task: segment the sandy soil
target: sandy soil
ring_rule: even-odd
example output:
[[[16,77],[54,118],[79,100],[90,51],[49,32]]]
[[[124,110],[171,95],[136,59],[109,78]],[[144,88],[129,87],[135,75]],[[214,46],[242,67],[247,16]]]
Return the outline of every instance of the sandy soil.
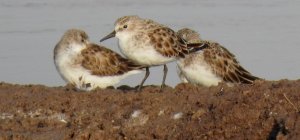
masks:
[[[81,140],[94,139],[205,139],[283,139],[300,139],[300,80],[296,81],[283,80],[268,82],[262,81],[258,81],[253,85],[239,85],[232,87],[228,87],[224,85],[208,88],[186,84],[180,84],[173,88],[167,88],[163,91],[159,93],[159,87],[151,86],[145,87],[141,93],[137,93],[125,86],[118,89],[114,89],[98,90],[90,92],[80,92],[76,91],[70,87],[48,87],[41,85],[16,85],[5,83],[0,83],[0,140],[9,139],[17,140],[30,139],[77,139]]]

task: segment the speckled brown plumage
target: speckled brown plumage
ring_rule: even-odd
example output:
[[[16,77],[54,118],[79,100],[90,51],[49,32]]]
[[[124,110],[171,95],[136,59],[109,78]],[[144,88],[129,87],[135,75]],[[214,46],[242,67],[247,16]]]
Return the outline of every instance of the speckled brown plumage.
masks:
[[[201,41],[206,43],[204,44],[208,44],[209,47],[203,50],[204,51],[203,53],[205,61],[209,64],[215,73],[221,77],[222,77],[225,82],[241,83],[245,83],[249,84],[256,80],[260,78],[254,76],[249,72],[242,67],[236,59],[235,57],[236,56],[231,53],[225,48],[218,43],[209,41],[203,41]]]
[[[171,57],[180,55],[179,54],[180,50],[183,50],[177,47],[180,46],[177,44],[178,40],[175,35],[174,31],[170,30],[172,29],[164,28],[157,28],[158,29],[154,29],[152,32],[148,33],[149,38],[150,36],[151,43],[155,44],[154,45],[154,48],[161,54],[164,56]],[[167,34],[171,34],[169,35],[167,37]]]
[[[200,49],[203,45],[199,43],[200,42],[187,44],[180,36],[177,36],[176,32],[164,25],[156,22],[150,19],[141,19],[140,17],[136,16],[125,16],[118,19],[115,24],[125,25],[127,22],[131,22],[132,26],[135,26],[126,30],[138,30],[136,29],[132,29],[133,28],[138,28],[139,32],[141,32],[135,35],[136,40],[143,38],[144,41],[150,40],[151,45],[162,55],[166,57],[185,57],[185,55],[196,51]],[[123,31],[125,29],[121,28],[117,30],[119,31]]]
[[[199,61],[203,61],[210,67],[206,70],[212,70],[213,73],[217,76],[221,78],[224,82],[237,83],[244,83],[248,84],[253,83],[254,79],[255,80],[261,79],[253,75],[242,67],[237,60],[235,56],[224,47],[218,43],[216,42],[203,40],[201,39],[199,34],[195,31],[187,28],[185,28],[178,31],[177,35],[181,37],[187,41],[187,43],[199,43],[203,44],[204,48],[201,53],[190,54],[187,58],[185,58],[183,62],[183,66],[196,65],[201,65],[205,64]]]
[[[93,75],[107,76],[120,75],[132,70],[142,69],[144,67],[139,65],[138,65],[114,52],[111,50],[101,46],[94,44],[90,44],[85,48],[87,49],[82,50],[81,55],[82,53],[82,66],[87,69],[90,70]]]
[[[148,32],[148,36],[150,39],[150,43],[152,43],[157,51],[164,56],[169,57],[180,57],[184,58],[187,54],[194,52],[198,50],[203,46],[202,43],[198,42],[187,44],[183,39],[178,36],[177,36],[176,32],[169,28],[163,25],[158,24],[151,20],[147,20]]]

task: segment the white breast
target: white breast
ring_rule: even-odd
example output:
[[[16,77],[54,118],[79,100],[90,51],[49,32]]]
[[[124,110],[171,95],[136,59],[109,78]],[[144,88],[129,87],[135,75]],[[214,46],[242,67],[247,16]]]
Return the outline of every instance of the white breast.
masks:
[[[175,57],[166,57],[162,55],[158,52],[155,49],[149,42],[149,40],[145,39],[146,40],[140,39],[134,39],[133,35],[132,34],[124,33],[120,33],[122,34],[117,34],[116,36],[119,40],[119,47],[121,51],[126,57],[139,64],[144,65],[161,65],[175,60]]]
[[[188,57],[192,57],[190,56],[188,56],[184,59],[179,59],[177,62],[177,64],[179,68],[179,73],[177,74],[181,74],[191,83],[198,84],[206,86],[214,86],[218,85],[218,83],[222,81],[222,79],[214,73],[210,67],[204,60],[201,52],[199,53],[197,53],[198,56],[193,59],[188,59]],[[188,65],[185,65],[187,59],[190,61]]]
[[[70,46],[66,48],[61,49],[57,52],[55,62],[56,67],[58,71],[63,78],[66,82],[70,82],[75,81],[82,70],[80,70],[80,64],[76,64],[75,61],[78,56],[83,48],[83,46],[76,44],[70,44]]]

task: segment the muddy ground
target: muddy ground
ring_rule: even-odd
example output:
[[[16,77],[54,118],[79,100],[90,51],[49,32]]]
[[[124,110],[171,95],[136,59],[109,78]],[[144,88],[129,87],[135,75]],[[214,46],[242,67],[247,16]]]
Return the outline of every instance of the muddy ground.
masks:
[[[159,87],[153,86],[145,87],[142,92],[138,93],[125,87],[121,87],[121,89],[114,89],[98,90],[90,92],[80,92],[76,91],[71,87],[48,87],[41,85],[16,85],[5,83],[0,83],[0,140],[11,139],[17,140],[32,139],[44,140],[53,139],[77,139],[81,140],[96,139],[140,139],[144,140],[151,139],[250,139],[300,139],[300,80],[294,81],[283,80],[279,81],[258,81],[253,85],[237,85],[233,87],[229,87],[223,84],[216,87],[212,87],[208,88],[189,84],[180,84],[173,88],[168,87],[159,93]]]

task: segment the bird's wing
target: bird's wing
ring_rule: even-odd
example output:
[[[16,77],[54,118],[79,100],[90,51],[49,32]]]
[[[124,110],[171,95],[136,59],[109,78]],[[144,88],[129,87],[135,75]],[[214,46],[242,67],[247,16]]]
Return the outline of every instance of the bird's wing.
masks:
[[[259,78],[254,76],[242,67],[236,59],[234,55],[231,53],[225,48],[218,43],[214,42],[206,41],[202,41],[204,42],[209,46],[203,51],[205,61],[211,66],[213,70],[218,76],[222,77],[225,82],[240,83],[244,83],[248,84],[253,83],[254,80],[261,79]]]
[[[82,51],[82,66],[87,69],[90,70],[93,75],[106,76],[120,75],[132,70],[142,69],[144,67],[139,65],[138,65],[114,52],[111,50],[101,46],[94,44],[89,44],[87,48]]]
[[[150,43],[154,45],[154,47],[158,52],[164,56],[169,57],[178,57],[183,56],[188,53],[188,51],[186,47],[186,43],[180,38],[178,38],[175,32],[171,29],[167,27],[161,26],[159,26],[148,33],[148,37],[150,38]]]

